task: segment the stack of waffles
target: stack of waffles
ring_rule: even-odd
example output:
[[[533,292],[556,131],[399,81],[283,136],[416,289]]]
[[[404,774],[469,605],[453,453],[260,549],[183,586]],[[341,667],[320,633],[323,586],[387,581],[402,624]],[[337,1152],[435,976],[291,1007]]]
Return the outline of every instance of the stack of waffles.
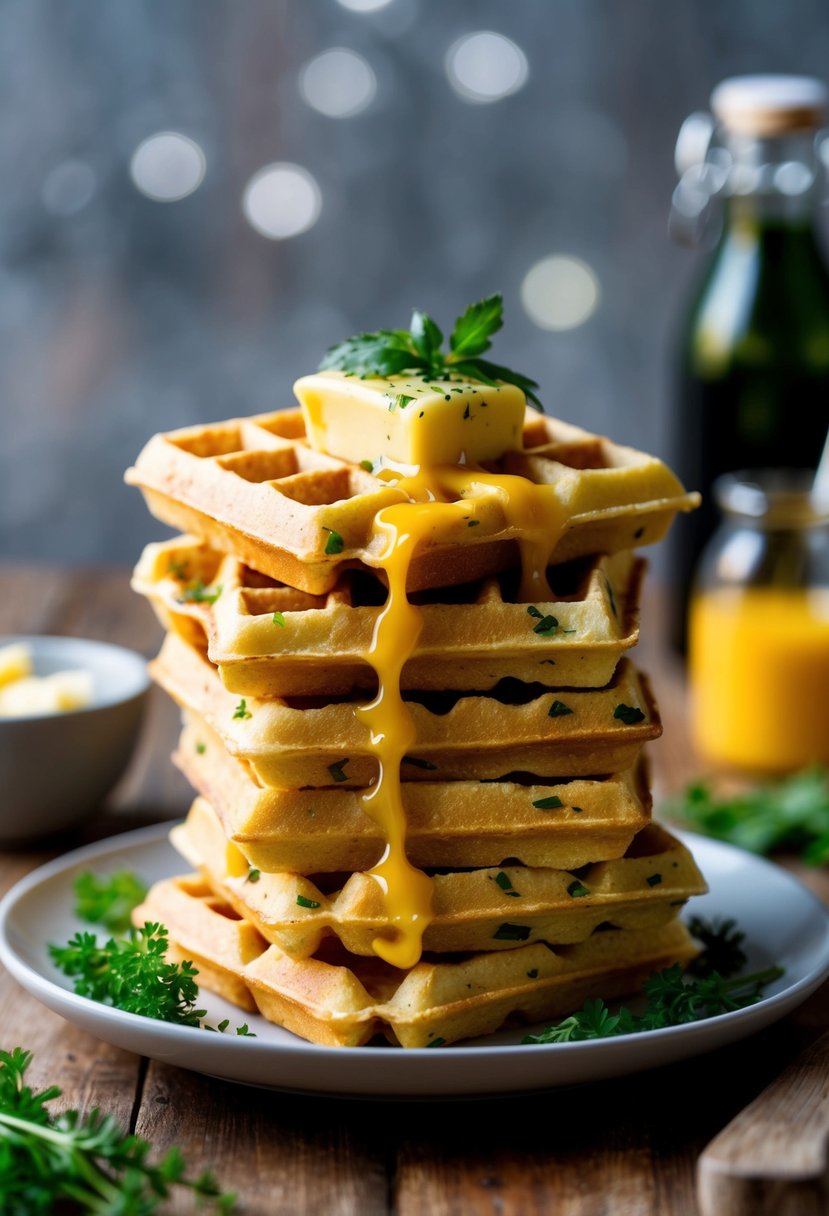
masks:
[[[611,998],[635,991],[650,973],[696,953],[678,910],[706,886],[687,850],[652,820],[648,773],[642,749],[662,731],[650,685],[626,654],[636,644],[643,563],[633,549],[661,539],[676,514],[695,504],[661,461],[528,411],[522,445],[486,467],[551,489],[562,522],[549,561],[545,596],[530,603],[520,594],[516,539],[495,497],[417,550],[408,569],[408,602],[418,610],[419,638],[404,648],[400,687],[414,741],[399,765],[407,861],[430,877],[431,899],[419,959],[395,966],[377,945],[395,939],[384,882],[372,873],[389,841],[368,804],[380,767],[376,743],[358,711],[377,692],[377,674],[368,657],[386,594],[377,517],[404,496],[393,480],[312,447],[299,409],[156,435],[128,474],[158,518],[187,533],[147,547],[134,573],[134,588],[149,599],[168,633],[152,675],[183,709],[184,727],[173,759],[199,794],[172,842],[195,871],[157,884],[135,916],[166,924],[174,957],[193,959],[204,986],[315,1043],[363,1045],[379,1034],[406,1047],[437,1046],[491,1032],[512,1019],[530,1023],[567,1014],[589,997]]]

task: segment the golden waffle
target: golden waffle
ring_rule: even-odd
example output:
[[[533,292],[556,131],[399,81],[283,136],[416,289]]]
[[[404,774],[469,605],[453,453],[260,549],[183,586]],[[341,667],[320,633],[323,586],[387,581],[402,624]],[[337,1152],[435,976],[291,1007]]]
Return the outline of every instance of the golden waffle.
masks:
[[[465,695],[417,694],[428,702],[408,701],[417,733],[414,753],[401,764],[404,781],[493,779],[515,772],[530,772],[540,776],[579,776],[614,772],[632,765],[643,745],[661,734],[661,722],[647,682],[628,660],[621,660],[611,686],[602,690],[537,691],[526,685],[511,685],[508,701],[495,694]],[[298,789],[336,785],[367,786],[377,778],[378,768],[367,730],[354,713],[359,702],[276,698],[241,698],[225,689],[215,668],[201,652],[171,633],[150,668],[153,678],[184,708],[204,718],[231,753],[248,760],[262,784]],[[515,694],[525,703],[513,703]]]
[[[400,972],[379,960],[348,955],[335,945],[311,959],[295,960],[266,942],[196,875],[157,883],[132,915],[137,925],[149,920],[164,923],[169,931],[171,959],[190,959],[199,970],[199,983],[234,1001],[246,989],[265,1018],[315,1043],[343,1046],[365,1045],[379,1032],[405,1047],[436,1046],[493,1032],[509,1018],[531,1023],[563,1016],[593,996],[611,999],[637,990],[651,972],[692,958],[697,952],[684,925],[676,919],[655,929],[599,931],[583,942],[554,949],[539,943],[502,951],[455,956],[441,961],[425,958],[408,972]]]
[[[416,867],[495,867],[511,857],[526,865],[568,869],[622,856],[635,836],[649,821],[651,806],[646,767],[640,763],[635,768],[597,780],[579,779],[551,784],[477,781],[407,783],[402,787],[408,822],[407,854]],[[385,841],[374,820],[363,809],[360,789],[295,790],[261,786],[246,763],[231,756],[205,724],[195,719],[186,724],[174,760],[189,781],[216,809],[228,839],[238,846],[253,867],[266,871],[290,870],[303,874],[368,870],[380,860]]]
[[[195,534],[272,578],[316,595],[332,590],[344,570],[363,564],[376,565],[385,541],[373,532],[374,518],[383,507],[406,500],[402,492],[359,467],[309,447],[300,410],[286,410],[155,435],[148,443],[125,478],[142,489],[150,511],[163,522]],[[507,452],[491,471],[520,475],[533,482],[553,485],[565,519],[564,530],[551,558],[555,563],[594,553],[616,551],[661,540],[677,512],[692,509],[698,501],[660,460],[560,421],[541,417],[528,409],[521,451]],[[414,557],[409,574],[410,589],[465,583],[517,564],[516,534],[507,526],[500,500],[494,494],[475,506],[477,525],[471,532],[464,516],[452,523],[439,545],[423,547]],[[332,552],[331,536],[343,538],[339,552]]]
[[[647,930],[668,922],[691,896],[704,893],[707,888],[688,850],[662,827],[652,823],[637,836],[623,858],[591,865],[577,872],[517,865],[434,874],[433,919],[424,936],[423,950],[439,953],[513,949],[517,943],[540,941],[555,945],[583,941],[602,923],[621,929]],[[334,933],[348,953],[372,956],[372,942],[387,930],[387,916],[381,888],[368,874],[304,877],[291,872],[267,873],[251,869],[236,846],[228,842],[217,814],[203,798],[195,803],[185,823],[172,830],[171,841],[187,861],[201,872],[207,883],[268,940],[295,959],[315,955],[324,938]]]
[[[133,588],[150,599],[163,626],[207,650],[228,691],[249,696],[346,695],[356,689],[375,689],[377,676],[365,659],[385,590],[377,578],[367,573],[348,572],[326,596],[313,596],[267,578],[194,538],[186,536],[147,546],[133,576]],[[514,577],[487,578],[455,591],[413,597],[422,601],[423,629],[414,655],[403,669],[401,685],[405,690],[488,690],[505,677],[557,687],[602,687],[609,683],[621,655],[638,641],[638,602],[644,563],[629,551],[550,569],[556,600],[534,604],[535,616],[514,599]]]

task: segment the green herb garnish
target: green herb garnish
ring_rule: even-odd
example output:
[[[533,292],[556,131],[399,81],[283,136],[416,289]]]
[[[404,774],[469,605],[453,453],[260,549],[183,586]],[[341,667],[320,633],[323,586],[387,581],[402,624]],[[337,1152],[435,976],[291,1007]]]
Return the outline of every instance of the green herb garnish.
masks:
[[[180,581],[184,581],[188,577],[189,563],[186,559],[173,559],[171,558],[168,565],[168,573]]]
[[[520,897],[520,893],[516,891],[509,876],[504,871],[500,871],[495,877],[495,881],[499,888],[507,895],[513,897]]]
[[[296,904],[301,907],[308,909],[318,909],[320,906],[320,902],[312,899],[310,899],[301,894],[299,894],[296,899]]]
[[[74,990],[78,995],[136,1014],[182,1025],[198,1026],[207,1011],[194,1008],[199,993],[195,978],[198,972],[191,962],[169,963],[165,961],[168,944],[168,930],[158,923],[146,922],[142,928],[130,930],[128,936],[110,939],[100,944],[96,935],[88,932],[79,932],[63,947],[49,945],[49,956],[62,972],[75,980]]]
[[[447,1041],[441,1037],[437,1037],[430,1042],[426,1044],[426,1048],[431,1048],[443,1046]]]
[[[659,873],[654,873],[646,878],[646,882],[649,887],[654,887],[662,883],[662,875]]]
[[[251,712],[247,710],[246,699],[242,697],[236,707],[232,716],[232,719],[242,719],[240,720],[250,719],[252,716]]]
[[[404,755],[401,762],[423,770],[436,771],[438,766],[430,761],[408,755]]]
[[[349,762],[348,758],[328,766],[328,771],[335,782],[343,782],[348,779],[344,771],[345,767]]]
[[[579,1012],[547,1028],[539,1034],[527,1036],[521,1041],[526,1044],[545,1044],[570,1042],[611,1037],[689,1023],[747,1007],[758,1002],[767,986],[784,974],[781,968],[773,966],[746,976],[728,979],[715,972],[702,979],[685,979],[681,965],[677,964],[651,976],[644,986],[647,1002],[644,1013],[637,1015],[624,1005],[613,1015],[602,1000],[587,1000]]]
[[[200,741],[195,744],[195,750],[198,755],[203,755],[206,751],[206,744]]]
[[[195,580],[183,590],[182,594],[179,598],[179,602],[183,603],[188,602],[199,603],[214,604],[220,596],[223,589],[222,584],[217,584],[214,591],[210,591],[201,580]]]
[[[322,530],[328,533],[328,535],[324,549],[325,554],[330,555],[336,555],[342,553],[344,546],[344,540],[341,534],[333,529],[323,526]]]
[[[717,920],[710,922],[695,916],[690,919],[688,927],[693,937],[701,943],[702,951],[692,962],[688,969],[689,973],[704,978],[716,972],[724,976],[731,976],[740,972],[747,962],[747,957],[742,947],[745,935],[731,918],[721,921]]]
[[[404,409],[414,400],[413,396],[400,393],[392,396],[388,398],[389,402],[388,410],[392,412],[395,408]]]
[[[590,895],[589,889],[579,881],[577,879],[567,886],[567,892],[571,897],[576,898],[584,897]]]
[[[679,964],[653,974],[643,988],[648,1001],[643,1013],[636,1015],[623,1005],[613,1014],[602,1000],[587,1000],[580,1011],[534,1035],[527,1036],[521,1041],[526,1044],[571,1042],[610,1037],[688,1023],[750,1006],[759,1000],[767,986],[785,973],[779,966],[773,966],[746,976],[734,975],[747,961],[741,946],[744,936],[736,927],[735,921],[707,922],[700,918],[692,918],[688,928],[703,945],[701,953],[690,965],[685,975]]]
[[[374,462],[371,460],[365,459],[360,461],[360,467],[366,471],[370,473],[374,473]]]
[[[531,970],[526,973],[528,978],[532,979],[536,979],[539,975],[539,971],[537,968]]]
[[[781,781],[765,784],[733,795],[717,797],[710,783],[700,782],[690,785],[679,800],[665,807],[666,812],[707,834],[757,853],[767,853],[783,849],[795,852],[808,864],[821,865],[829,861],[829,770],[819,766],[811,766]]]
[[[497,940],[518,941],[524,941],[528,939],[531,933],[531,927],[507,922],[500,925],[492,937]]]
[[[251,867],[246,877],[245,881],[251,883],[257,883],[260,879],[261,875],[261,871],[257,868]]]
[[[467,521],[467,527],[472,528],[480,525],[480,520],[476,519],[471,519]]]
[[[559,625],[558,619],[552,615],[543,615],[533,629],[534,633],[547,636],[552,636],[556,631]]]
[[[548,716],[554,718],[571,714],[575,711],[570,707],[560,700],[556,699],[552,703],[548,711]]]
[[[96,1108],[87,1113],[69,1109],[53,1115],[46,1106],[62,1095],[57,1085],[37,1092],[26,1085],[25,1076],[33,1054],[18,1047],[10,1051],[0,1051],[0,1192],[3,1211],[13,1216],[29,1216],[64,1211],[148,1216],[172,1200],[182,1188],[219,1213],[235,1211],[235,1196],[222,1193],[213,1176],[206,1172],[194,1178],[187,1177],[185,1162],[177,1146],[171,1149],[154,1164],[148,1160],[153,1146],[146,1140],[124,1131],[114,1115],[105,1115]]]
[[[633,725],[645,720],[645,714],[639,707],[632,707],[625,704],[620,704],[615,707],[613,715],[614,719],[620,720],[626,725]]]
[[[321,370],[337,369],[365,378],[386,377],[409,373],[432,379],[458,377],[496,387],[501,383],[510,383],[520,388],[537,408],[542,409],[537,393],[537,381],[481,357],[491,347],[491,338],[503,325],[503,302],[500,294],[495,294],[468,307],[456,321],[449,340],[449,352],[441,350],[445,336],[432,318],[417,309],[412,315],[409,330],[382,330],[357,335],[330,348],[319,365]],[[443,393],[444,389],[431,385],[432,391]]]
[[[119,870],[104,878],[100,878],[89,872],[82,873],[74,880],[75,913],[79,918],[90,923],[100,924],[112,932],[123,932],[131,926],[131,914],[134,907],[142,902],[147,893],[147,887],[137,875],[127,870]]]
[[[283,613],[280,611],[274,611],[272,618],[272,623],[280,628],[284,628],[286,623]]]
[[[564,806],[563,801],[557,795],[553,795],[533,801],[532,806],[537,809],[546,810],[558,809]]]

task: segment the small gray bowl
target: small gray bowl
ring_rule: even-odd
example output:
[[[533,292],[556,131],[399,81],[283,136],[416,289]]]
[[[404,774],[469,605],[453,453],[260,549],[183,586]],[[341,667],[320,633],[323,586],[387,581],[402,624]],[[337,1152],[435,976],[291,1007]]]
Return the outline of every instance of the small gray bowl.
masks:
[[[66,712],[0,718],[0,844],[21,844],[75,826],[96,811],[127,768],[138,737],[149,685],[144,657],[120,646],[93,640],[50,636],[0,636],[0,647],[25,642],[31,649],[35,674],[43,676],[62,670],[83,669],[92,675],[93,699],[88,707]]]

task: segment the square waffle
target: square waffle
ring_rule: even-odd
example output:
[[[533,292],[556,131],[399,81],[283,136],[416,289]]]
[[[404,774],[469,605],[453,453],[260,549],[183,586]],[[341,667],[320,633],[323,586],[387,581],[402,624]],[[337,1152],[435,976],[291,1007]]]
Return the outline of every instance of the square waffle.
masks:
[[[497,866],[511,857],[526,865],[567,869],[623,855],[636,833],[649,822],[651,802],[645,766],[641,765],[600,779],[545,783],[529,777],[526,784],[512,781],[411,782],[402,787],[408,822],[407,853],[414,865],[430,867]],[[263,871],[291,870],[303,874],[371,869],[379,860],[384,848],[381,831],[362,806],[360,789],[336,788],[298,790],[261,786],[248,764],[230,755],[204,722],[194,718],[186,723],[174,760],[189,782],[216,809],[228,840],[239,848],[251,865]]]
[[[404,781],[490,779],[516,772],[529,772],[541,776],[580,776],[615,772],[633,764],[643,745],[661,735],[661,722],[647,681],[626,658],[619,664],[613,682],[604,690],[553,692],[517,683],[504,690],[480,695],[412,694],[424,699],[408,701],[417,734],[413,754],[403,760]],[[202,652],[170,633],[150,670],[153,677],[183,708],[204,718],[231,753],[247,760],[262,784],[298,789],[336,785],[367,786],[377,778],[378,768],[367,731],[354,712],[360,701],[304,698],[239,698],[223,687],[217,671]]]
[[[133,576],[132,588],[149,598],[162,624],[196,646],[205,646],[228,691],[247,696],[347,695],[356,689],[374,691],[377,677],[365,658],[386,588],[369,573],[347,572],[327,595],[313,596],[272,580],[193,537],[184,536],[147,546]],[[403,669],[401,683],[404,690],[488,690],[504,677],[559,687],[603,687],[611,680],[620,657],[638,641],[639,593],[645,563],[628,551],[554,567],[549,572],[556,600],[529,606],[515,601],[515,577],[501,574],[456,589],[412,596],[422,606],[423,626],[416,651]]]
[[[495,1031],[510,1018],[530,1023],[567,1014],[592,996],[610,999],[636,991],[652,971],[690,960],[697,951],[684,925],[676,919],[654,929],[598,931],[581,943],[554,948],[538,943],[503,951],[423,958],[415,967],[404,973],[375,958],[348,955],[336,942],[313,958],[296,960],[266,941],[197,875],[158,882],[132,916],[137,925],[149,920],[168,926],[171,959],[190,959],[198,969],[200,984],[250,1008],[251,998],[265,1018],[315,1043],[343,1046],[365,1045],[379,1033],[405,1047],[433,1047]]]
[[[423,938],[424,950],[439,953],[514,949],[517,943],[571,944],[587,939],[601,923],[621,929],[645,930],[667,923],[688,899],[708,889],[687,849],[661,826],[652,824],[639,833],[621,859],[593,864],[574,872],[559,869],[526,867],[510,862],[501,867],[433,873],[433,919]],[[334,934],[350,954],[372,956],[372,942],[385,931],[386,919],[381,887],[367,874],[302,876],[293,872],[252,873],[244,856],[227,839],[220,819],[203,798],[193,806],[185,824],[172,829],[171,840],[181,854],[229,904],[267,940],[295,959],[315,955],[326,937]]]
[[[151,512],[165,523],[194,534],[270,577],[315,595],[331,591],[346,568],[377,564],[384,540],[373,532],[374,518],[383,507],[405,500],[403,493],[361,467],[312,449],[307,440],[301,410],[282,411],[159,434],[150,440],[125,478],[141,489]],[[507,452],[491,469],[553,486],[565,523],[551,560],[558,563],[583,555],[626,549],[661,539],[678,511],[691,510],[698,501],[660,460],[559,421],[527,411],[521,451]],[[518,546],[496,495],[476,505],[477,525],[470,534],[465,517],[459,516],[438,544],[424,546],[415,555],[409,573],[410,590],[465,583],[517,564]],[[341,539],[332,552],[331,536]]]

